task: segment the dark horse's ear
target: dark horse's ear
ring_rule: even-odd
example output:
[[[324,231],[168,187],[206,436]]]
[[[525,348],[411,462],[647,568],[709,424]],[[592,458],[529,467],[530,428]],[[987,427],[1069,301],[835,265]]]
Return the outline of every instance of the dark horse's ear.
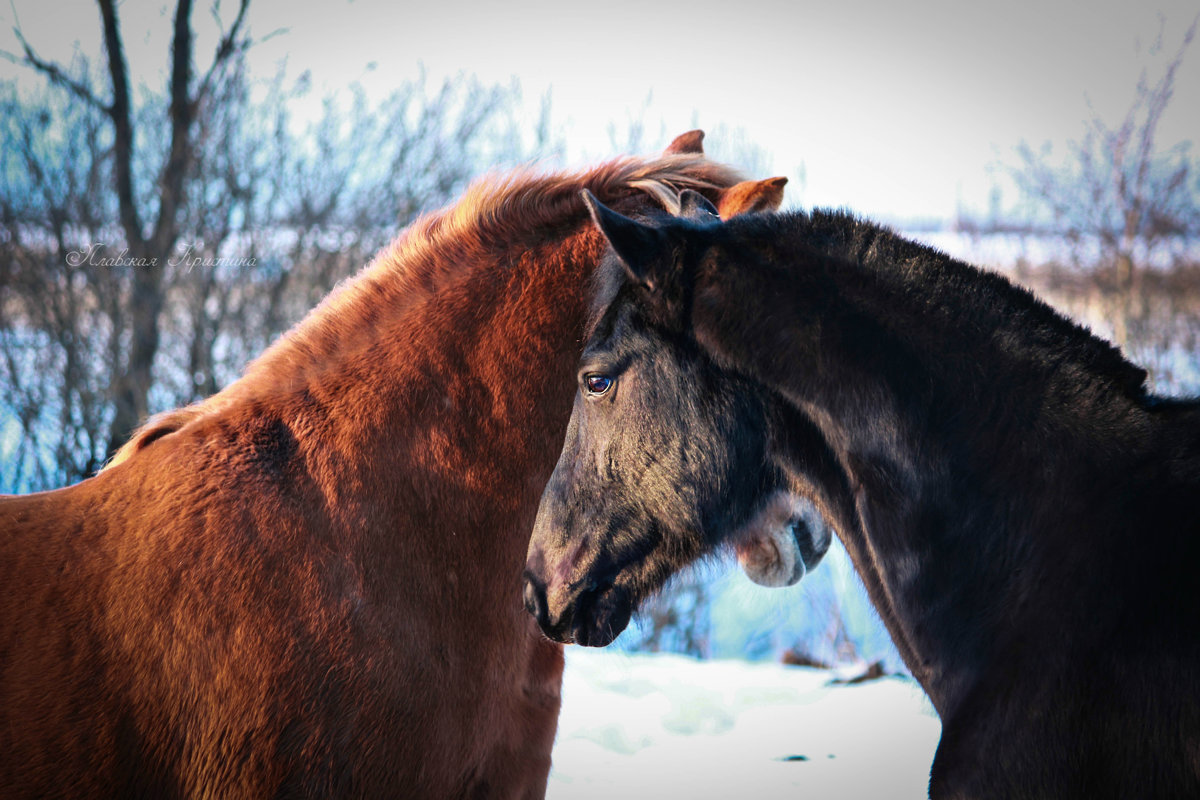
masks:
[[[586,189],[581,193],[594,221],[626,269],[631,279],[651,290],[656,288],[655,276],[661,263],[670,257],[672,250],[668,236],[657,228],[642,224],[608,208]]]
[[[684,189],[680,195],[680,217],[701,221],[714,221],[720,218],[717,207],[701,194],[691,189]]]

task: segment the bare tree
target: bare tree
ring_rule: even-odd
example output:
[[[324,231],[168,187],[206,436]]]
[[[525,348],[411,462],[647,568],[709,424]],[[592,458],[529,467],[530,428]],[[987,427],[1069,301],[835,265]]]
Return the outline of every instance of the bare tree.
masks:
[[[0,486],[9,491],[47,488],[92,474],[146,414],[206,397],[237,376],[245,363],[324,295],[336,281],[352,273],[420,211],[443,204],[483,168],[526,161],[533,152],[552,150],[547,105],[531,144],[519,124],[519,86],[486,86],[463,76],[430,88],[425,78],[404,84],[380,103],[371,103],[353,86],[342,101],[328,99],[323,115],[305,129],[295,122],[291,108],[308,92],[306,76],[291,82],[282,70],[266,81],[247,74],[245,54],[253,41],[245,27],[246,1],[223,29],[209,65],[203,72],[192,69],[191,2],[181,0],[175,9],[167,86],[132,94],[116,5],[100,2],[105,69],[95,71],[81,56],[65,66],[48,62],[17,31],[22,53],[6,55],[42,81],[37,91],[0,83]]]
[[[1050,213],[1059,231],[1078,244],[1084,259],[1093,260],[1108,272],[1102,278],[1109,297],[1115,339],[1123,347],[1130,343],[1130,327],[1145,316],[1142,281],[1145,267],[1169,246],[1184,254],[1200,232],[1200,188],[1197,169],[1186,141],[1164,149],[1157,140],[1159,124],[1173,96],[1177,75],[1200,22],[1198,16],[1185,32],[1181,43],[1155,81],[1142,73],[1134,100],[1121,122],[1112,127],[1096,113],[1087,121],[1083,139],[1069,143],[1066,162],[1056,162],[1048,145],[1037,150],[1024,143],[1019,150],[1020,165],[1011,172],[1019,188],[1035,207]],[[1156,47],[1162,47],[1161,33]]]
[[[139,158],[130,77],[117,5],[111,0],[98,0],[108,80],[107,92],[98,92],[85,77],[41,58],[19,29],[15,32],[24,52],[18,60],[36,71],[100,114],[111,136],[111,166],[109,176],[116,199],[120,231],[130,259],[140,263],[159,259],[174,250],[180,236],[180,217],[186,205],[186,187],[196,161],[196,119],[228,62],[252,44],[242,27],[250,0],[242,0],[231,24],[221,32],[216,50],[204,74],[194,74],[192,0],[178,0],[173,17],[168,95],[163,122],[169,133],[169,143],[157,164]],[[106,451],[110,453],[122,444],[138,421],[147,415],[154,360],[160,344],[160,316],[165,298],[162,270],[137,268],[132,274],[126,306],[111,320],[121,326],[112,336],[129,340],[112,368],[110,398],[113,408]],[[154,186],[149,202],[138,197],[137,186]],[[153,177],[138,172],[151,169]]]

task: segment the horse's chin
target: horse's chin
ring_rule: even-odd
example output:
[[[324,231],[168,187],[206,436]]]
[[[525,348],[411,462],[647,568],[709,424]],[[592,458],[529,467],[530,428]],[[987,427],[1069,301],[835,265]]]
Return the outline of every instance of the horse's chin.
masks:
[[[583,594],[578,601],[569,632],[572,642],[584,646],[601,647],[612,643],[628,625],[632,616],[633,606],[630,596],[625,590],[616,585]]]
[[[796,584],[820,560],[829,544],[830,531],[812,503],[787,491],[774,494],[757,513],[734,537],[738,562],[749,579],[759,585],[770,587],[782,587]]]

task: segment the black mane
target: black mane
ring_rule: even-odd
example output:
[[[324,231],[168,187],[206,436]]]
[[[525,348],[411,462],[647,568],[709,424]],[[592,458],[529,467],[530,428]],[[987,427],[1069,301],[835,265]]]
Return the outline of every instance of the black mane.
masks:
[[[997,274],[966,264],[933,247],[909,240],[887,227],[840,210],[816,210],[811,213],[798,212],[733,221],[735,225],[766,228],[783,243],[779,247],[807,249],[875,270],[884,291],[893,291],[902,281],[905,295],[924,304],[931,315],[942,318],[944,330],[974,330],[992,337],[1002,337],[1010,345],[1027,349],[1062,367],[1072,362],[1088,374],[1111,383],[1122,395],[1135,399],[1145,396],[1146,371],[1126,359],[1119,349],[1058,312],[1030,292]]]

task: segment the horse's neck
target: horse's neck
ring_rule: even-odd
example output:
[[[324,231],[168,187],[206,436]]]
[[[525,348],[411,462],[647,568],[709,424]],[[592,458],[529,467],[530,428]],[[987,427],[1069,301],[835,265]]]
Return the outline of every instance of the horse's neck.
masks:
[[[1051,581],[1037,553],[1060,552],[1062,521],[1102,514],[1087,485],[1103,486],[1116,453],[1136,451],[1143,432],[1136,369],[1019,289],[927,250],[888,243],[830,239],[804,229],[797,237],[767,235],[755,264],[717,270],[696,292],[696,337],[722,361],[765,382],[818,426],[843,471],[840,533],[874,601],[906,661],[942,713],[969,688],[955,683],[977,672],[1018,622],[1030,595],[1013,570]],[[829,259],[856,251],[863,259]],[[1077,562],[1086,571],[1092,555]]]
[[[581,233],[536,245],[517,243],[448,267],[455,274],[438,285],[415,285],[408,265],[402,262],[372,267],[340,291],[250,369],[243,381],[230,387],[230,395],[280,411],[290,427],[303,433],[301,444],[339,512],[361,506],[360,514],[426,521],[435,528],[421,533],[431,541],[444,541],[485,562],[520,564],[539,494],[555,463],[569,415],[591,267],[600,260],[601,240],[581,225]],[[506,519],[502,530],[490,525],[479,542],[461,542],[473,519]]]

